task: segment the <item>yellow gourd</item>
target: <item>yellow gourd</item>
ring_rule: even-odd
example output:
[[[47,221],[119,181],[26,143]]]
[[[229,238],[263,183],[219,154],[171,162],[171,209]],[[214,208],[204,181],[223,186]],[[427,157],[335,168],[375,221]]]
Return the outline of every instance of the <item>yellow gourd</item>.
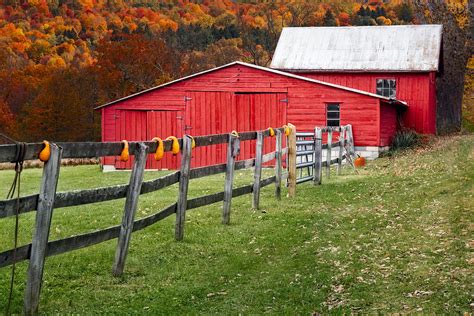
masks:
[[[196,145],[195,141],[193,136],[189,135],[187,135],[191,138],[192,142],[191,145],[192,149],[194,149]]]
[[[275,135],[275,133],[272,127],[270,127],[268,128],[269,132],[269,136],[271,137],[274,137]]]
[[[285,125],[283,126],[284,130],[286,136],[289,136],[291,132],[291,128],[289,126]]]
[[[172,155],[177,155],[179,153],[180,149],[179,143],[178,139],[174,136],[170,136],[165,140],[172,140],[172,147],[171,152],[174,154]]]
[[[234,136],[239,137],[239,135],[237,131],[234,130],[230,133]]]
[[[128,161],[129,157],[129,145],[127,140],[122,140],[123,148],[120,156],[120,160],[124,162]]]
[[[50,145],[48,141],[45,140],[43,141],[44,147],[40,152],[39,155],[39,159],[43,162],[45,162],[49,160],[51,152]]]
[[[163,158],[164,154],[164,144],[161,138],[157,137],[153,138],[152,141],[154,141],[158,142],[156,152],[155,150],[154,158],[156,161],[160,161]]]

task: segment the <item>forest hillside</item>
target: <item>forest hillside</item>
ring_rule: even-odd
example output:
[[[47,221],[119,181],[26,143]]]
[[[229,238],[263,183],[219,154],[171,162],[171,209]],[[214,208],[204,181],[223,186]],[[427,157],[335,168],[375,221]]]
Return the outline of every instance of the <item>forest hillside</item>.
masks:
[[[472,52],[469,37],[471,10],[467,0],[427,1],[368,0],[270,1],[251,1],[117,0],[0,0],[0,113],[0,132],[13,138],[28,141],[47,139],[58,141],[100,140],[100,113],[95,113],[93,108],[101,104],[177,78],[237,60],[263,65],[269,64],[282,28],[286,26],[331,26],[442,23],[445,27],[445,46],[449,52],[457,52],[457,61],[446,64],[448,79],[443,83],[452,85],[444,95],[459,97],[454,101],[450,99],[440,113],[447,120],[444,129],[459,127],[462,90],[467,59]]]

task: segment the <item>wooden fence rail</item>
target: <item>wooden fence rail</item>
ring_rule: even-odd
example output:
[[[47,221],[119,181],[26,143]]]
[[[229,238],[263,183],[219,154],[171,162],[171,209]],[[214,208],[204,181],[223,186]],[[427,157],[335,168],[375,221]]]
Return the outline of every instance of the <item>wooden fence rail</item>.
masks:
[[[290,174],[295,174],[294,166],[296,148],[282,148],[284,129],[279,127],[276,131],[275,151],[263,155],[263,146],[265,139],[271,140],[268,130],[242,133],[237,137],[231,134],[224,134],[194,137],[196,146],[204,146],[228,143],[227,163],[191,169],[191,138],[186,135],[183,139],[179,139],[181,150],[181,166],[180,170],[153,180],[143,181],[144,168],[147,155],[155,152],[157,144],[153,142],[129,142],[130,155],[136,156],[128,184],[67,192],[55,192],[59,175],[61,158],[78,158],[120,155],[123,143],[51,143],[51,158],[45,163],[40,193],[22,197],[18,201],[14,199],[0,201],[0,218],[9,217],[37,210],[34,235],[32,243],[8,250],[0,253],[0,268],[25,260],[30,260],[24,299],[24,314],[36,314],[38,310],[44,264],[46,257],[63,253],[97,244],[111,239],[118,238],[112,273],[117,276],[123,273],[132,233],[154,224],[176,213],[175,240],[182,240],[184,236],[185,215],[188,210],[219,202],[224,202],[223,223],[227,225],[230,221],[231,198],[252,193],[252,206],[258,208],[261,188],[275,183],[275,197],[280,198],[282,174],[282,156],[289,156],[287,167]],[[124,211],[121,224],[100,230],[49,242],[49,233],[53,209],[107,201],[125,198]],[[141,219],[134,219],[140,195],[156,191],[172,185],[179,183],[179,200],[158,212]],[[191,199],[186,198],[189,180],[226,172],[224,191]],[[254,167],[254,183],[233,189],[233,171]],[[241,141],[256,140],[256,158],[236,161]],[[0,162],[11,161],[16,157],[17,145],[0,145]],[[36,159],[43,145],[39,143],[26,145],[25,160]],[[275,160],[275,175],[266,179],[261,178],[263,164]],[[165,151],[171,151],[171,141],[165,141]],[[288,144],[292,144],[296,128],[293,128]],[[297,181],[289,181],[290,192]]]
[[[316,127],[314,133],[310,132],[297,132],[296,135],[297,138],[296,145],[298,149],[296,155],[299,161],[296,164],[296,169],[300,171],[296,183],[303,183],[311,180],[315,184],[321,184],[323,166],[328,179],[330,176],[330,166],[337,163],[337,174],[340,175],[342,168],[342,162],[349,156],[354,156],[354,149],[351,124],[346,126],[326,127]],[[339,135],[339,140],[333,143],[333,133],[338,131]],[[327,142],[323,144],[323,134],[327,134]],[[333,159],[332,154],[336,148],[337,157]],[[323,162],[323,152],[326,151],[326,158]],[[307,169],[306,175],[302,172]]]

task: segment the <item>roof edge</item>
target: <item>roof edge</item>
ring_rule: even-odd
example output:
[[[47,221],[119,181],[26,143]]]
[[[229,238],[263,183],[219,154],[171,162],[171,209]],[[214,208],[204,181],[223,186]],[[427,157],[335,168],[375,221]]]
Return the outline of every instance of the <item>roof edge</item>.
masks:
[[[187,76],[179,78],[169,82],[147,89],[132,94],[109,102],[101,105],[94,108],[96,110],[106,107],[142,94],[156,90],[173,84],[215,71],[235,65],[239,65],[272,73],[308,82],[315,83],[351,92],[368,96],[387,101],[391,101],[395,100],[372,93],[339,85],[326,82],[301,76],[291,73],[271,68],[260,66],[239,61],[235,61],[218,67],[213,68]],[[402,102],[402,101],[396,100]]]

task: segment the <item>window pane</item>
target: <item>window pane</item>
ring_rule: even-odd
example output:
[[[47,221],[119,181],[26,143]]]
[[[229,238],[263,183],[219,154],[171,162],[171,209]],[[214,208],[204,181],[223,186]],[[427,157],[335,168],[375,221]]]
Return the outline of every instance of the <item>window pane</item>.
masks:
[[[328,104],[327,107],[327,111],[339,111],[339,104],[333,103],[335,104]]]
[[[339,126],[340,124],[339,125],[339,120],[327,120],[327,126],[332,126],[330,127],[335,126]]]
[[[383,80],[381,79],[377,79],[376,82],[376,88],[378,89],[383,87]]]
[[[327,115],[328,120],[331,119],[339,119],[339,112],[328,112]]]

